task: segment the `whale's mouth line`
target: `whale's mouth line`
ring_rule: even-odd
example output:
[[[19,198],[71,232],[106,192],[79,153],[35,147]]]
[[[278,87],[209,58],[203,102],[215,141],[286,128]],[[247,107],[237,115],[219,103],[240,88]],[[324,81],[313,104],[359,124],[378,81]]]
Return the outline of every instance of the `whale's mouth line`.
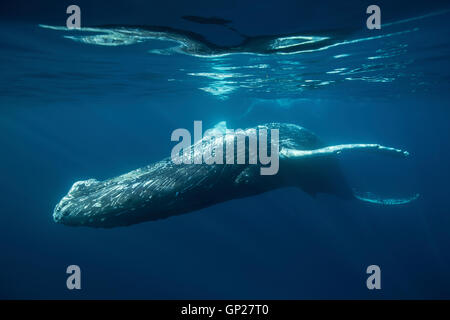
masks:
[[[385,146],[378,144],[342,144],[311,150],[300,150],[285,148],[280,149],[280,157],[284,157],[292,159],[301,159],[339,155],[343,153],[359,151],[374,153],[398,157],[405,158],[409,156],[409,152],[403,150]],[[409,203],[419,198],[420,194],[418,193],[405,197],[384,197],[371,192],[363,192],[353,189],[353,196],[358,200],[369,203],[383,205],[401,205]]]

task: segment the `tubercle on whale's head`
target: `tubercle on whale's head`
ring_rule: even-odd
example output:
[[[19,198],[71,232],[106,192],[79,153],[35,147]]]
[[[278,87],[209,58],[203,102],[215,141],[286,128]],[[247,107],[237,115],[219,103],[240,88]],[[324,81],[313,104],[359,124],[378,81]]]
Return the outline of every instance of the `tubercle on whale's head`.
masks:
[[[71,213],[68,207],[71,205],[69,203],[70,199],[66,195],[55,207],[54,211],[53,212],[53,218],[54,222],[63,224],[67,224],[65,223],[70,217],[70,213]]]
[[[87,200],[87,194],[92,191],[99,182],[94,179],[87,180],[75,182],[69,191],[67,195],[62,198],[60,202],[56,205],[53,214],[53,218],[54,222],[63,224],[76,226],[77,225],[83,225],[87,223],[89,218],[88,217],[87,212],[83,212],[83,207],[80,203],[80,201]]]
[[[110,180],[102,181],[92,179],[81,181],[74,183],[67,195],[62,198],[53,211],[53,218],[54,222],[70,226],[77,226],[102,227],[106,228],[117,226],[128,225],[130,221],[139,220],[141,212],[147,210],[146,206],[150,201],[151,197],[145,198],[144,190],[137,188],[137,185],[143,185],[136,182],[136,176],[140,169],[135,171]],[[122,192],[126,189],[126,185],[135,192]]]

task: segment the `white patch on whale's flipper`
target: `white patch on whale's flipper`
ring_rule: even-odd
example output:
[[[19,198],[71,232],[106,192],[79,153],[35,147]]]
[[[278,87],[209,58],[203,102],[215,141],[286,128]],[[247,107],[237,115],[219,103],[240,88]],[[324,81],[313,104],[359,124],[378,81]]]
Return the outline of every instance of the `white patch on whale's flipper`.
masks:
[[[330,146],[326,147],[312,150],[302,150],[283,148],[280,152],[280,156],[293,159],[297,158],[318,157],[323,156],[338,155],[343,152],[352,151],[366,151],[404,157],[409,156],[409,152],[390,147],[386,147],[378,144],[344,144],[340,145]]]
[[[388,205],[400,205],[409,203],[417,199],[420,195],[421,194],[417,193],[409,197],[403,198],[384,198],[371,192],[359,192],[353,189],[353,193],[355,197],[359,200],[366,202],[375,204]]]

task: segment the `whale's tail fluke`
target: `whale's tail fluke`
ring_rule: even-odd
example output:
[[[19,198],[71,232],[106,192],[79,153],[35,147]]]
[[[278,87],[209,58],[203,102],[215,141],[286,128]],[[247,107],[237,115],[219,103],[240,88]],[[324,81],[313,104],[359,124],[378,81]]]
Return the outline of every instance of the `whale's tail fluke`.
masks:
[[[361,201],[362,201],[374,204],[385,205],[401,205],[409,203],[415,200],[419,197],[419,193],[415,193],[415,194],[407,197],[395,198],[386,198],[378,195],[371,192],[362,192],[355,190],[353,190],[353,194],[355,198]]]

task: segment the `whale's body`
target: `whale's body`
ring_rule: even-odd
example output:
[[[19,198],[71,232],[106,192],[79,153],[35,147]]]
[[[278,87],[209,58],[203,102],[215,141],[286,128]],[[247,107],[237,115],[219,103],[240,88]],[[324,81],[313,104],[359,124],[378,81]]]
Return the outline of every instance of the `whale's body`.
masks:
[[[260,175],[261,164],[176,164],[168,158],[109,180],[99,181],[92,179],[76,182],[55,208],[53,216],[56,222],[74,226],[109,227],[125,226],[142,222],[161,219],[186,213],[229,200],[260,194],[277,188],[295,186],[312,195],[319,193],[333,194],[345,199],[357,198],[361,200],[367,200],[360,195],[354,195],[339,167],[337,155],[347,150],[364,150],[406,156],[407,152],[374,144],[355,144],[326,147],[313,133],[297,125],[274,123],[256,127],[267,129],[279,129],[279,172],[275,175]],[[410,199],[392,200],[390,204],[410,202],[414,197]],[[366,201],[376,202],[373,198]]]

